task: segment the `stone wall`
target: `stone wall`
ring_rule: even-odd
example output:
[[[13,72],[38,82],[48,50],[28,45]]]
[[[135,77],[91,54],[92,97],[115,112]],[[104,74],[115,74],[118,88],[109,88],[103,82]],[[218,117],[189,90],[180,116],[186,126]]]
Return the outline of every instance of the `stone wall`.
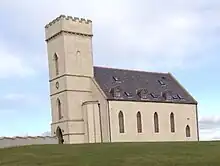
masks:
[[[29,136],[25,137],[1,137],[0,140],[0,148],[14,147],[19,146],[29,145],[44,144],[58,144],[58,141],[56,137],[44,136],[38,136],[34,137]]]

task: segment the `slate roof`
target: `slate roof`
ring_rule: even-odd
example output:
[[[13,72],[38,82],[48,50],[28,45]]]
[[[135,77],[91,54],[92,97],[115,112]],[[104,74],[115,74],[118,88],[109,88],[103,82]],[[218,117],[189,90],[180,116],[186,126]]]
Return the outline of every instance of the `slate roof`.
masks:
[[[167,102],[178,103],[197,104],[197,102],[180,84],[170,73],[164,73],[148,72],[131,70],[119,69],[99,67],[94,67],[94,76],[96,81],[107,97],[107,100],[113,100],[134,101]]]

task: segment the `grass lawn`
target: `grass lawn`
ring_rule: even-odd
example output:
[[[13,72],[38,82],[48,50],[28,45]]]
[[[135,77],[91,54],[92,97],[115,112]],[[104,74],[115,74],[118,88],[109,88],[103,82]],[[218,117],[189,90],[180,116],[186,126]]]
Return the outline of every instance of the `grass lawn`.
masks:
[[[17,148],[0,149],[0,166],[220,166],[220,142],[192,142],[190,143],[129,143],[95,144],[73,145],[41,145],[17,147]]]

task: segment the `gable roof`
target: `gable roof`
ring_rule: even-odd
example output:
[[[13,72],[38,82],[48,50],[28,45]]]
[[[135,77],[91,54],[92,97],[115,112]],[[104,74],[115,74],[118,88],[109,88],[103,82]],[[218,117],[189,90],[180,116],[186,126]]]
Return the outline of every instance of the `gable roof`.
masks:
[[[99,67],[95,66],[94,69],[94,76],[96,81],[107,97],[107,100],[113,100],[136,101],[140,101],[163,102],[180,103],[193,104],[197,104],[197,102],[180,84],[170,73],[164,73],[148,72],[131,70],[119,69]]]

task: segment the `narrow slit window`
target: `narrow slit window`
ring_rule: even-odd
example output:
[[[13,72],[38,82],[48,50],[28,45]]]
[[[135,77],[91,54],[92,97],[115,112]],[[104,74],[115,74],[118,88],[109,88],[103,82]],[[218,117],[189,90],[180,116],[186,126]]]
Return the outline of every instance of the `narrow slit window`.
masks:
[[[174,133],[175,131],[175,123],[174,114],[172,112],[170,115],[170,122],[171,132]]]
[[[57,54],[55,52],[54,57],[55,67],[55,71],[56,75],[59,75],[59,60]]]
[[[159,120],[157,112],[155,112],[154,115],[154,129],[155,133],[159,133]]]
[[[57,99],[57,103],[58,115],[58,116],[59,121],[62,117],[62,109],[60,99]]]

